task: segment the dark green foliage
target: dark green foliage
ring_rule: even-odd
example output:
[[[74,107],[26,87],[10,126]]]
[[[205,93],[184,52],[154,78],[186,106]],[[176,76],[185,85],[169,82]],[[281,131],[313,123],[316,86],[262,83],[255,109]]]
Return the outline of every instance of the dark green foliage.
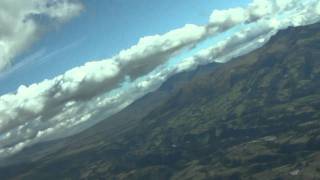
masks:
[[[276,35],[263,47],[253,52],[222,65],[213,65],[201,67],[202,69],[175,76],[155,92],[148,95],[115,116],[80,134],[64,140],[67,145],[62,145],[57,141],[47,143],[45,147],[54,149],[41,156],[33,158],[33,163],[17,165],[0,169],[1,179],[15,178],[20,179],[152,179],[215,179],[230,180],[253,179],[320,179],[320,27],[319,23],[305,27],[291,28],[281,31]],[[36,146],[29,149],[29,154],[43,148]]]

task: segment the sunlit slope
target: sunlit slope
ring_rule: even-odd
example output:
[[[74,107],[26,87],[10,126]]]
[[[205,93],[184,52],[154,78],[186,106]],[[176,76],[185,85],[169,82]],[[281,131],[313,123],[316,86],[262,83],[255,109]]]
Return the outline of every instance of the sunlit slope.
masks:
[[[202,69],[197,75],[184,76],[183,80],[170,80],[178,84],[173,88],[167,85],[141,99],[118,114],[114,121],[106,121],[80,134],[64,140],[65,145],[58,150],[48,153],[46,157],[38,158],[33,162],[0,169],[0,177],[22,179],[157,179],[313,179],[320,179],[320,52],[320,23],[305,27],[291,28],[279,32],[263,47],[253,52],[222,65]],[[58,142],[53,142],[47,147],[54,147]]]

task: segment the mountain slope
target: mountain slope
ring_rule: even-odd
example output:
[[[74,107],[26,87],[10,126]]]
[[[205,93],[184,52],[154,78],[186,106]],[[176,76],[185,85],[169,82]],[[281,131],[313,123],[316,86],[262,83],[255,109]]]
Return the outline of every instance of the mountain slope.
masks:
[[[16,179],[151,179],[320,179],[320,54],[320,24],[282,30],[276,35],[263,47],[253,52],[222,65],[213,70],[209,70],[198,76],[193,76],[189,82],[180,84],[167,93],[163,99],[160,95],[161,102],[152,99],[158,94],[150,94],[130,107],[147,106],[155,102],[160,102],[145,111],[145,113],[124,110],[128,115],[119,118],[118,122],[124,121],[113,127],[106,121],[78,135],[65,140],[68,145],[32,162],[8,167],[0,169],[0,177]],[[130,116],[137,117],[132,125],[125,126],[125,118]],[[162,90],[171,87],[167,84]]]
[[[90,149],[98,148],[107,145],[104,143],[109,143],[109,139],[112,139],[118,135],[136,127],[141,119],[151,111],[167,100],[191,79],[207,75],[209,73],[219,66],[219,63],[211,63],[211,64],[200,66],[194,70],[180,73],[171,77],[157,90],[146,95],[140,99],[139,99],[121,111],[83,132],[67,138],[37,144],[25,149],[21,152],[11,157],[4,159],[0,159],[0,167],[10,166],[4,174],[0,174],[1,179],[15,175],[17,172],[16,168],[22,171],[33,167],[21,165],[15,165],[17,164],[23,164],[38,161],[49,157],[53,154],[69,147],[74,150],[79,151],[83,151],[87,150],[87,146]],[[13,171],[10,169],[16,169]]]

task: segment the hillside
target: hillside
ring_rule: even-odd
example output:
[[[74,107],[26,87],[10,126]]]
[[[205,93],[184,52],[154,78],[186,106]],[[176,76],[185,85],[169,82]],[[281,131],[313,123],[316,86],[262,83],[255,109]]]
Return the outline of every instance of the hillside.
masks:
[[[203,67],[199,70],[175,76],[158,90],[144,97],[113,117],[77,135],[64,140],[51,142],[40,145],[42,150],[49,149],[39,157],[32,156],[29,161],[0,169],[0,179],[320,179],[320,49],[320,23],[309,26],[285,29],[279,32],[263,47],[246,55],[224,64]],[[32,147],[28,152],[37,151],[37,147]]]

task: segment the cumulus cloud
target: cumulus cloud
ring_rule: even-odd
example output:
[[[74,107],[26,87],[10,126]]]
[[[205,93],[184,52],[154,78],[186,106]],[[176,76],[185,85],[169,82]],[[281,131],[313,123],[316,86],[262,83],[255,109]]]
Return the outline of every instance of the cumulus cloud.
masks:
[[[188,25],[161,35],[157,35],[141,38],[135,46],[123,51],[109,59],[89,62],[82,66],[74,68],[55,78],[28,86],[20,86],[17,92],[0,96],[0,156],[6,156],[17,152],[25,147],[41,141],[58,138],[78,132],[119,111],[140,97],[157,88],[169,77],[182,71],[190,70],[201,64],[206,64],[214,61],[224,62],[257,48],[267,42],[269,38],[279,30],[291,26],[296,26],[308,24],[318,21],[320,16],[319,7],[319,2],[294,0],[287,1],[275,0],[255,0],[245,8],[236,8],[225,10],[215,10],[212,15],[207,26]],[[172,65],[168,62],[176,55],[196,46],[201,41],[236,27],[236,32],[224,39],[190,57]],[[62,15],[54,15],[58,18]]]
[[[320,20],[320,12],[318,9],[320,5],[320,2],[313,0],[308,1],[288,0],[255,0],[245,8],[241,7],[222,10],[216,10],[211,14],[208,26],[212,28],[216,26],[219,27],[214,29],[229,29],[233,27],[241,25],[240,30],[236,32],[233,36],[228,37],[211,47],[205,49],[201,51],[193,57],[188,58],[179,65],[181,70],[185,69],[194,68],[200,64],[206,64],[214,61],[219,62],[225,62],[231,59],[230,57],[235,57],[246,53],[260,47],[268,41],[272,35],[276,34],[277,31],[292,26],[298,26],[311,24]]]
[[[101,99],[106,93],[115,89],[119,89],[122,83],[128,78],[133,81],[153,71],[166,62],[173,56],[183,50],[192,47],[206,35],[206,28],[202,26],[191,25],[187,25],[179,29],[173,30],[163,35],[157,35],[141,38],[136,45],[126,50],[121,51],[119,54],[109,59],[89,62],[79,67],[74,68],[59,76],[28,87],[21,85],[15,94],[7,94],[0,97],[0,130],[4,135],[0,137],[0,149],[3,148],[3,154],[16,151],[24,147],[20,143],[27,145],[36,142],[49,134],[56,134],[61,129],[75,126],[94,117],[99,105],[104,108],[108,107],[107,114],[111,114],[121,107],[131,102],[139,93],[134,93],[132,88],[127,94],[110,93],[113,95],[105,100],[92,103],[96,98]],[[145,86],[139,85],[133,89],[137,89],[146,88],[146,81],[143,82]],[[139,90],[140,93],[145,93],[145,90]],[[19,143],[13,139],[19,139]],[[28,132],[28,137],[24,134]]]
[[[11,65],[15,57],[24,51],[36,40],[43,30],[44,26],[41,21],[40,17],[46,18],[46,23],[51,23],[56,24],[65,22],[79,14],[83,7],[78,1],[74,0],[30,0],[26,1],[20,0],[1,0],[0,3],[0,71],[2,71],[6,68]]]
[[[319,2],[315,0],[308,0],[304,1],[294,0],[254,0],[246,7],[240,7],[223,10],[214,10],[211,15],[208,26],[215,29],[217,31],[219,31],[231,28],[240,24],[248,24],[256,22],[262,19],[275,18],[282,16],[281,18],[287,18],[293,21],[293,25],[302,25],[305,23],[311,23],[315,22],[318,18],[319,10],[316,8],[319,4]],[[310,17],[312,19],[306,19]],[[294,17],[289,16],[293,15]]]

